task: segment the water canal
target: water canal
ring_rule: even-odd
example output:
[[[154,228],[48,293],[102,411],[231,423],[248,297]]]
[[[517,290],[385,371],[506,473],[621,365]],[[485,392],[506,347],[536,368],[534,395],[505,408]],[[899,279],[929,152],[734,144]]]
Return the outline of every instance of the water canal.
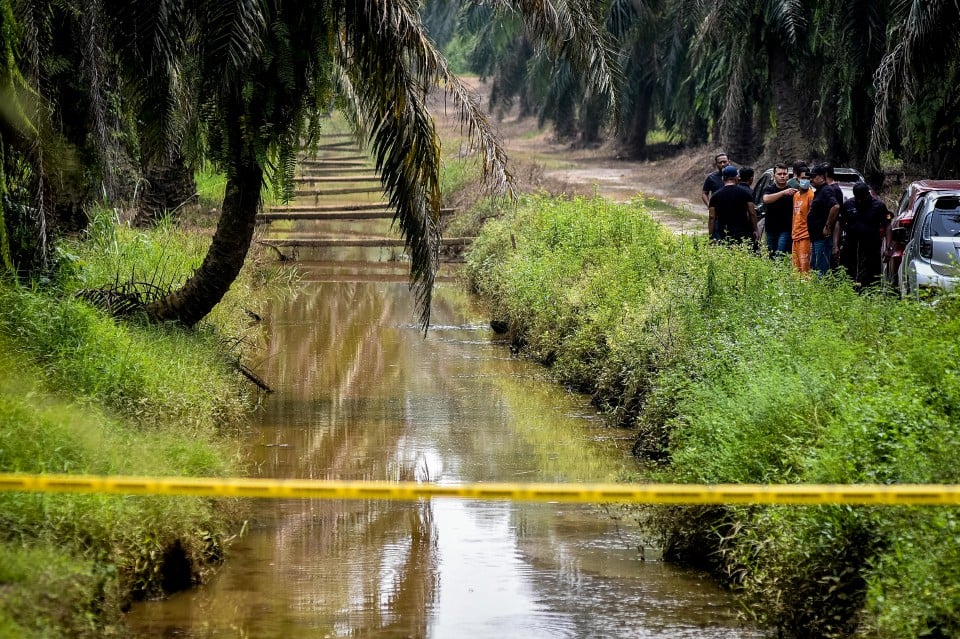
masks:
[[[415,502],[363,501],[254,501],[248,533],[232,546],[226,565],[208,586],[161,601],[139,603],[128,617],[136,637],[193,638],[424,638],[655,637],[740,638],[761,636],[739,626],[732,598],[704,577],[658,561],[628,518],[610,516],[595,506],[439,500]],[[544,381],[538,366],[512,357],[450,272],[436,286],[432,328],[424,338],[415,324],[405,262],[389,261],[383,249],[339,250],[338,262],[300,261],[304,284],[293,297],[275,300],[268,312],[268,344],[260,371],[276,390],[255,415],[251,439],[258,476],[362,480],[420,480],[447,483],[491,481],[546,482],[611,481],[633,464],[624,433],[603,428],[586,401]]]

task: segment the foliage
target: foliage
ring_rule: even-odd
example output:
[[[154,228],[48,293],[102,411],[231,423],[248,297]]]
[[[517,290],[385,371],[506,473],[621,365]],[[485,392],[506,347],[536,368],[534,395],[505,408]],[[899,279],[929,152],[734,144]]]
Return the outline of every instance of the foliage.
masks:
[[[205,164],[198,169],[195,176],[200,206],[207,209],[220,207],[225,196],[227,179],[225,175],[217,171],[209,164]]]
[[[111,598],[115,596],[111,589],[109,571],[100,571],[94,561],[83,559],[57,548],[24,547],[14,544],[0,542],[0,582],[3,586],[4,595],[0,600],[0,636],[23,639],[42,639],[66,637],[89,638],[118,636],[119,607]]]
[[[763,259],[741,249],[714,246],[697,237],[674,237],[652,222],[637,203],[619,205],[593,200],[566,202],[532,198],[486,226],[468,254],[466,270],[472,284],[488,302],[492,317],[508,322],[515,343],[548,365],[558,381],[588,391],[616,424],[637,428],[636,452],[656,463],[655,479],[700,483],[957,483],[955,458],[960,442],[960,376],[957,372],[960,300],[945,296],[932,306],[894,300],[875,292],[857,296],[842,275],[810,280],[794,274],[788,262]],[[951,509],[780,508],[665,509],[657,515],[666,547],[676,559],[711,565],[741,589],[759,620],[805,636],[844,636],[869,629],[879,636],[950,636],[960,617],[955,593],[960,585],[960,564],[950,561]],[[932,570],[929,548],[941,549],[938,567]]]
[[[234,368],[236,339],[254,339],[247,322],[214,315],[199,331],[117,322],[74,297],[80,289],[108,284],[127,275],[148,278],[165,287],[185,277],[201,258],[208,240],[165,225],[150,232],[119,226],[112,212],[102,211],[79,240],[63,244],[58,279],[46,286],[29,288],[9,282],[0,285],[0,367],[19,374],[0,376],[0,471],[21,472],[205,476],[235,476],[242,468],[234,435],[250,404],[248,387]],[[132,598],[185,588],[203,579],[222,558],[225,545],[238,524],[234,502],[190,498],[3,493],[0,499],[0,627],[12,636],[119,636],[119,612]],[[255,270],[252,264],[222,310],[252,305]]]

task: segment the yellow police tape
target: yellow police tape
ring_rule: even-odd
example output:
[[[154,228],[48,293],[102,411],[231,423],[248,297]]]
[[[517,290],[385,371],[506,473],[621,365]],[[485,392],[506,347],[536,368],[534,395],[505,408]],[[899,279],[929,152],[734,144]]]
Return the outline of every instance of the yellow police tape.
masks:
[[[868,505],[960,505],[960,485],[738,485],[618,484],[554,484],[482,483],[452,485],[412,482],[156,477],[6,474],[0,473],[0,491],[95,493],[146,495],[180,495],[259,498],[415,500],[425,498],[455,498],[547,502],[666,504],[783,504],[806,505],[833,504]]]

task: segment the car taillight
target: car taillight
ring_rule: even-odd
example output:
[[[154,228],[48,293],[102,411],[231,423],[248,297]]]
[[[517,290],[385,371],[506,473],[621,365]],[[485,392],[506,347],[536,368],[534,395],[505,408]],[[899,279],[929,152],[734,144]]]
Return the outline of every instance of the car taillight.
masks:
[[[933,243],[932,239],[928,238],[921,238],[919,244],[919,252],[920,256],[926,259],[931,259],[933,252]]]

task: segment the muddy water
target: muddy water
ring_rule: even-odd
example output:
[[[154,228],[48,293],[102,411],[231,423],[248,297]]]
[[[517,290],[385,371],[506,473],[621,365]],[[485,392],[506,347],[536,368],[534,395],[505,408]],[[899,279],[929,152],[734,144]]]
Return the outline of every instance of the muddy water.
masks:
[[[235,544],[221,573],[203,589],[136,606],[128,618],[138,637],[237,638],[408,637],[422,638],[655,637],[735,638],[760,636],[739,626],[731,599],[702,576],[661,563],[626,517],[612,517],[594,506],[439,500],[414,502],[358,501],[255,501],[248,534]],[[340,262],[300,262],[305,274],[302,290],[293,298],[277,300],[269,311],[269,346],[258,369],[276,389],[256,415],[251,444],[256,454],[256,473],[263,477],[432,481],[447,484],[484,481],[552,482],[609,481],[632,465],[625,434],[602,428],[586,401],[542,380],[537,366],[512,358],[506,345],[495,340],[483,317],[451,277],[437,285],[432,328],[425,339],[415,325],[405,263],[355,260],[356,255],[342,252]],[[384,251],[366,250],[365,260],[384,258]]]

